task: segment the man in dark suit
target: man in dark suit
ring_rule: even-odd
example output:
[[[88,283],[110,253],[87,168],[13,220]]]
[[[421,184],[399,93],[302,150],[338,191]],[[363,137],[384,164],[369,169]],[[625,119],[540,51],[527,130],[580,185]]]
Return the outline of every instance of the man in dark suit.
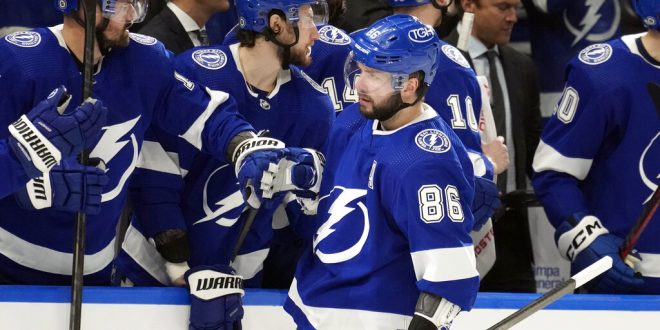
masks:
[[[461,0],[459,10],[473,13],[475,17],[471,35],[468,39],[468,52],[478,75],[485,75],[489,80],[492,94],[491,103],[498,133],[506,139],[512,161],[509,169],[498,177],[498,188],[503,193],[527,189],[532,170],[531,165],[542,127],[539,99],[539,85],[535,65],[529,57],[507,46],[513,26],[517,22],[516,9],[520,4],[520,0]],[[527,209],[522,207],[508,209],[500,218],[494,220],[494,229],[496,240],[497,261],[486,277],[482,279],[481,291],[489,291],[534,292],[536,288],[532,266],[533,260],[527,217]],[[452,32],[445,41],[456,46],[458,38],[458,29]]]
[[[171,0],[163,10],[151,19],[139,32],[140,33],[154,37],[164,43],[167,48],[175,54],[178,54],[193,47],[207,45],[209,44],[208,37],[205,27],[205,25],[211,16],[216,13],[226,11],[229,7],[229,0]]]

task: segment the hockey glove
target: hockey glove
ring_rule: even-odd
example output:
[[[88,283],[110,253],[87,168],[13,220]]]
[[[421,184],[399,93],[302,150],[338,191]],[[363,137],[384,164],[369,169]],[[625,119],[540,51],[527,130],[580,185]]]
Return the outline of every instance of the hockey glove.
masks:
[[[323,154],[313,149],[307,148],[303,149],[299,148],[287,148],[286,160],[279,167],[291,172],[283,176],[279,176],[276,185],[283,191],[292,191],[296,196],[307,199],[314,199],[318,196],[325,163],[325,158]]]
[[[194,267],[185,273],[186,283],[190,291],[190,305],[189,330],[231,330],[241,329],[241,321],[243,317],[242,298],[244,294],[242,277],[235,274],[235,270],[228,266],[219,265]]]
[[[317,195],[322,173],[322,167],[324,162],[317,152],[296,148],[284,148],[284,143],[276,139],[263,137],[254,137],[242,141],[236,148],[232,157],[238,181],[244,198],[250,207],[257,209],[261,206],[262,202],[266,202],[265,207],[271,208],[279,204],[279,199],[284,197],[284,193],[289,191],[311,197]]]
[[[46,100],[40,102],[27,115],[23,115],[15,122],[8,127],[11,134],[10,145],[19,160],[22,164],[28,176],[34,178],[46,173],[61,160],[77,154],[95,138],[106,121],[107,110],[99,100],[89,99],[84,102],[72,112],[63,114],[72,98],[62,86],[53,91]]]
[[[643,279],[619,257],[618,251],[624,240],[609,233],[596,216],[590,216],[579,217],[579,223],[573,218],[562,223],[557,229],[555,235],[560,254],[565,258],[572,262],[571,273],[574,274],[584,269],[605,256],[610,256],[613,260],[613,267],[607,271],[584,285],[591,293],[622,293],[633,292],[642,287],[644,283]]]
[[[473,231],[479,231],[481,228],[501,205],[498,195],[498,190],[496,185],[493,181],[479,177],[475,177],[475,191],[474,198],[471,209],[474,217]]]
[[[56,210],[68,212],[76,212],[81,211],[88,214],[98,214],[101,208],[103,187],[108,183],[108,178],[103,169],[92,166],[84,166],[74,161],[62,161],[62,163],[53,167],[50,172],[42,177],[38,177],[28,182],[25,189],[18,191],[15,195],[19,206],[25,209],[35,209],[52,208]],[[98,159],[90,159],[90,161],[96,160],[98,164]]]
[[[415,312],[408,328],[408,330],[449,330],[454,319],[460,312],[460,307],[441,297],[424,292],[422,292],[419,297],[415,308]]]

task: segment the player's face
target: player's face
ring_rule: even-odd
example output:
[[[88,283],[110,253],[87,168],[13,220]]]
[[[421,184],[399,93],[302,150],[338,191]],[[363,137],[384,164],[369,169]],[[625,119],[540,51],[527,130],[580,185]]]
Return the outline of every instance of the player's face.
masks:
[[[310,64],[312,59],[311,56],[311,49],[315,41],[319,39],[319,33],[314,21],[314,14],[310,5],[304,5],[300,7],[299,12],[300,18],[298,23],[297,23],[299,31],[299,40],[291,49],[289,62],[292,64],[302,66],[306,66]]]
[[[496,44],[502,46],[508,44],[514,24],[517,22],[517,9],[520,5],[520,0],[479,0],[479,2],[469,1],[465,9],[474,13],[475,15],[472,33],[485,44],[489,48]]]
[[[139,16],[139,15],[134,5],[132,0],[121,0],[116,2],[114,14],[111,16],[106,18],[108,22],[107,26],[103,32],[103,36],[105,39],[105,43],[108,47],[115,48],[126,47],[129,43],[129,33],[128,29]],[[97,8],[97,17],[101,17],[98,7]]]
[[[400,93],[396,91],[392,88],[392,78],[391,74],[370,68],[358,63],[360,71],[355,83],[355,88],[359,97],[360,111],[366,118],[375,119],[382,121],[389,119],[398,111],[401,104],[402,103]]]

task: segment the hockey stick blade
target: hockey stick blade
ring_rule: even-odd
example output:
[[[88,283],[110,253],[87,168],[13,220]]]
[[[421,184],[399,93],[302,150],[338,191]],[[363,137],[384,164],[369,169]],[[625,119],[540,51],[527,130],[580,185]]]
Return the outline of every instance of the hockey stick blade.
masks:
[[[512,314],[491,327],[487,330],[504,330],[510,328],[539,310],[540,310],[567,294],[572,292],[584,284],[608,270],[612,267],[613,260],[609,255],[602,258],[564,282],[560,285]]]
[[[86,214],[79,211],[76,216],[75,231],[75,239],[73,249],[72,278],[71,297],[69,330],[80,330],[81,325],[82,294],[84,270],[85,241],[86,237]],[[92,96],[93,80],[93,62],[96,28],[96,10],[97,2],[94,0],[83,0],[80,3],[85,15],[85,23],[83,63],[83,75],[82,98],[81,102]],[[84,149],[80,155],[80,162],[85,166],[88,162],[88,154]]]

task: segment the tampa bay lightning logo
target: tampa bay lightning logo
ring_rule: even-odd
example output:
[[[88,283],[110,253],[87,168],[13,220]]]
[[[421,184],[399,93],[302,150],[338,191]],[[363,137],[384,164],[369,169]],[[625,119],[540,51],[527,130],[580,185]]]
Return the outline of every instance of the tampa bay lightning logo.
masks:
[[[459,50],[453,46],[448,44],[446,44],[441,47],[442,52],[450,59],[456,63],[466,68],[470,68],[469,62],[467,60]]]
[[[327,25],[322,27],[319,31],[319,39],[324,42],[331,44],[338,45],[346,45],[351,43],[351,39],[346,33],[339,29],[331,25]]]
[[[408,32],[408,36],[410,40],[416,43],[423,43],[428,41],[432,39],[435,34],[435,33],[432,27],[424,25],[426,26],[415,29],[411,30]]]
[[[208,69],[213,70],[217,70],[225,66],[227,62],[227,56],[222,50],[216,49],[201,49],[192,53],[192,59],[201,66]]]
[[[213,171],[208,177],[204,184],[202,196],[202,208],[204,212],[204,216],[192,224],[195,225],[209,221],[213,221],[218,225],[224,227],[232,227],[238,220],[245,207],[245,203],[236,183],[232,184],[228,184],[228,180],[235,181],[234,170],[229,165],[224,164]],[[213,204],[208,204],[210,200]]]
[[[649,195],[647,199],[650,198],[653,193],[657,188],[660,181],[660,132],[655,135],[655,136],[644,149],[640,158],[639,169],[640,176],[645,186],[649,188]]]
[[[313,240],[313,251],[322,263],[333,264],[343,262],[352,259],[360,253],[365,245],[369,234],[370,225],[368,212],[365,203],[367,191],[363,189],[354,189],[337,186],[331,191],[330,195],[322,197],[322,200],[327,198],[326,203],[332,203],[327,212],[327,219],[319,228]]]
[[[157,43],[157,39],[156,39],[152,37],[140,34],[134,33],[130,33],[129,36],[132,40],[141,44],[148,45],[153,45]]]
[[[447,135],[443,132],[439,130],[435,129],[426,129],[417,134],[415,138],[415,143],[422,149],[429,152],[436,153],[443,153],[448,151],[451,147],[451,143]]]
[[[38,33],[30,31],[20,31],[7,35],[4,39],[10,43],[11,43],[20,47],[29,48],[37,46],[41,41],[41,37]]]
[[[619,1],[595,0],[586,0],[583,4],[580,2],[576,2],[563,12],[563,19],[565,27],[574,37],[571,46],[575,45],[584,39],[590,43],[601,42],[609,40],[615,35],[619,27],[621,12]]]
[[[596,65],[604,62],[608,60],[611,56],[613,51],[611,46],[607,44],[594,44],[583,49],[579,54],[579,60],[584,63],[590,65]]]
[[[111,181],[106,187],[106,192],[102,194],[102,202],[113,200],[120,195],[130,176],[135,169],[138,161],[139,151],[138,142],[134,130],[142,115],[136,117],[127,121],[103,127],[103,132],[100,139],[90,154],[90,157],[102,159],[106,165],[109,171],[123,171],[117,182]]]

